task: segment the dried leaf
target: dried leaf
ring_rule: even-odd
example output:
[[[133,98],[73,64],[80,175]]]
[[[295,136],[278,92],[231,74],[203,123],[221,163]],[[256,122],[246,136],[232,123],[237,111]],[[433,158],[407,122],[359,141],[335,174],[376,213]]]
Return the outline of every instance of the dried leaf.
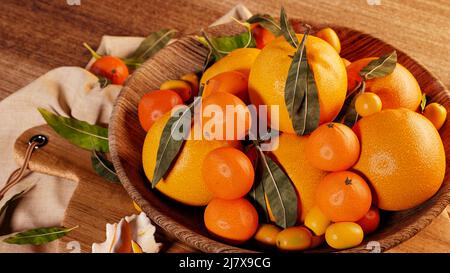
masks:
[[[70,228],[60,227],[51,227],[49,228],[40,228],[34,229],[19,233],[5,239],[4,238],[4,242],[11,244],[15,244],[22,245],[26,244],[35,245],[42,245],[60,238],[66,235],[77,227]]]
[[[292,226],[296,224],[298,214],[297,213],[298,203],[296,191],[289,177],[284,172],[271,158],[267,156],[259,149],[262,168],[262,182],[264,191],[267,196],[269,205],[274,216],[276,224],[284,228]]]
[[[320,116],[320,107],[317,88],[313,73],[307,61],[306,40],[308,36],[308,32],[305,33],[301,42],[294,55],[289,69],[285,87],[285,103],[295,131],[298,135],[303,135],[308,134],[318,127]]]
[[[368,63],[368,65],[362,69],[359,73],[361,77],[366,79],[368,80],[372,79],[386,76],[392,73],[396,66],[397,60],[397,55],[396,51],[394,51],[381,57]]]
[[[281,33],[292,47],[297,48],[299,43],[298,38],[297,40],[296,34],[286,15],[284,7],[282,7],[281,10],[280,17],[280,21]]]
[[[95,172],[100,176],[114,183],[120,183],[120,181],[113,165],[109,160],[107,160],[105,156],[96,151],[92,151],[91,158],[91,160],[92,166]]]
[[[39,107],[38,110],[49,126],[53,128],[58,134],[73,144],[79,147],[90,150],[95,150],[101,152],[109,152],[108,137],[108,129],[96,125],[92,125],[84,121],[77,120],[72,118],[68,118],[55,114],[54,114],[47,110]]]
[[[263,27],[264,28],[268,30],[276,36],[280,36],[282,34],[280,25],[276,21],[276,20],[269,15],[267,14],[255,14],[247,20],[247,22],[253,24],[253,23],[257,23]]]

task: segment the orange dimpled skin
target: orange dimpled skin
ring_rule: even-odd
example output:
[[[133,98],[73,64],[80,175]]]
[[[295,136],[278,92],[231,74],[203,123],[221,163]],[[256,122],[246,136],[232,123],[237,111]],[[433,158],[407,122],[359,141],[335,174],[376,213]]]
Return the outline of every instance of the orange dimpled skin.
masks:
[[[147,132],[153,124],[162,116],[166,113],[170,111],[177,105],[181,105],[183,102],[180,96],[175,92],[171,90],[155,90],[145,94],[141,99],[138,106],[138,115],[141,126]]]
[[[250,239],[255,233],[258,227],[258,215],[256,210],[250,202],[243,198],[231,200],[217,199],[218,198],[211,200],[205,210],[204,217],[205,226],[210,233],[231,244],[240,244]]]
[[[244,103],[248,104],[249,100],[248,95],[248,76],[241,72],[237,71],[228,71],[219,74],[213,77],[206,82],[206,85],[203,93],[203,97],[206,97],[213,93],[218,92],[224,92],[232,94],[236,96],[241,99]]]
[[[207,155],[203,163],[202,170],[203,179],[208,188],[212,193],[214,197],[225,199],[234,199],[242,197],[249,192],[253,184],[254,176],[254,170],[251,162],[245,154],[239,150],[231,147],[223,147],[212,151]]]
[[[352,172],[346,171],[329,174],[321,181],[316,190],[316,202],[322,212],[333,222],[341,222],[345,221],[352,222],[357,221],[363,217],[369,210],[372,202],[371,192],[369,187],[362,177]]]
[[[345,170],[353,166],[358,159],[360,151],[360,143],[355,133],[350,128],[343,124],[339,123],[327,123],[317,128],[311,135],[306,146],[306,155],[308,160],[311,165],[319,169],[329,171],[338,171]]]

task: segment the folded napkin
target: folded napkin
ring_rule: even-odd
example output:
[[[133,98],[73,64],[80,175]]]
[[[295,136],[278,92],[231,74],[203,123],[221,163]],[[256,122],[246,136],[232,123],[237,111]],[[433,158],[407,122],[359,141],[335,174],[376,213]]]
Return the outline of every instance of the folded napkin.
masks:
[[[103,89],[99,85],[97,77],[85,69],[77,67],[61,67],[50,71],[0,102],[0,120],[2,124],[0,128],[0,162],[0,188],[4,185],[8,177],[18,166],[14,159],[13,149],[15,141],[25,130],[46,123],[37,110],[40,107],[55,110],[58,114],[86,121],[92,124],[108,124],[114,102],[121,89],[119,85],[110,85]],[[68,180],[39,173],[31,173],[7,193],[0,203],[0,207],[13,195],[30,186],[35,185],[19,202],[8,222],[10,226],[3,229],[0,234],[16,232],[39,227],[60,226],[65,210],[76,187],[76,183]],[[104,36],[97,51],[101,54],[125,57],[135,50],[143,39],[142,37],[126,37]],[[12,245],[2,242],[6,235],[0,238],[0,252],[56,252],[56,242],[51,243],[38,247]],[[242,5],[238,5],[213,24],[222,24],[230,21],[232,17],[242,20],[248,19],[252,14]]]

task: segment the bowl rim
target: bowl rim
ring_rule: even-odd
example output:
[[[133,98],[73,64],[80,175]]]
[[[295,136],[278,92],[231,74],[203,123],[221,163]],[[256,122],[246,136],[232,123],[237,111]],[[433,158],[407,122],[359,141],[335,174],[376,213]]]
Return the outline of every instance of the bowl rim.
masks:
[[[200,234],[190,229],[183,224],[162,213],[140,194],[138,190],[129,179],[121,162],[118,152],[118,144],[115,133],[118,125],[118,104],[125,96],[126,90],[131,89],[129,85],[134,79],[133,75],[144,67],[145,63],[134,72],[126,82],[115,102],[112,113],[109,125],[109,145],[112,161],[118,176],[125,189],[130,196],[156,224],[168,233],[175,236],[180,241],[192,247],[204,252],[220,249],[216,252],[239,253],[260,252],[226,244]],[[437,198],[436,202],[432,205],[414,221],[404,226],[393,234],[388,235],[378,241],[382,247],[381,250],[383,252],[411,238],[431,223],[433,219],[440,215],[445,208],[450,204],[450,185],[446,192],[437,195],[437,193],[429,199]],[[434,83],[441,87],[447,101],[450,101],[450,93],[444,84],[431,72],[422,64],[407,54],[388,43],[372,35],[351,28],[330,24],[322,24],[312,23],[311,25],[315,27],[327,26],[332,28],[367,36],[371,39],[393,48],[397,51],[397,53],[414,62],[416,66],[425,72],[432,78]],[[192,35],[198,33],[195,32],[181,37],[156,54],[159,54],[179,42],[192,42]],[[371,248],[365,247],[363,242],[360,246],[336,252],[370,252]],[[445,183],[450,183],[444,179],[439,192]],[[299,21],[301,20],[295,19],[291,21]],[[218,28],[224,25],[213,27]],[[448,165],[446,162],[446,170]]]

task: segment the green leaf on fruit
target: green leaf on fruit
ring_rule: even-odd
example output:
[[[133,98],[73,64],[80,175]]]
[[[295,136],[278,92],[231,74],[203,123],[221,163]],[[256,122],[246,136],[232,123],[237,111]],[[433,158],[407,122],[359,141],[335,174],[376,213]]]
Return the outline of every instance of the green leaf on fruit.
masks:
[[[303,135],[308,134],[318,127],[320,116],[320,107],[317,88],[313,73],[307,61],[306,42],[308,36],[309,28],[303,37],[303,38],[294,55],[289,69],[285,87],[285,103],[295,132],[299,135]]]
[[[285,38],[286,40],[292,47],[297,48],[299,44],[299,42],[296,36],[296,34],[292,26],[287,17],[284,7],[282,7],[281,10],[280,17],[280,21],[281,33]]]
[[[362,78],[368,80],[376,78],[384,77],[392,73],[396,67],[397,61],[397,54],[395,50],[394,51],[370,62],[369,62],[367,66],[362,69],[359,74]]]
[[[162,178],[167,174],[170,168],[175,161],[190,131],[190,127],[194,110],[200,101],[203,92],[204,86],[202,85],[199,90],[199,94],[194,101],[189,106],[180,108],[177,115],[170,117],[165,126],[162,132],[158,149],[155,167],[151,183],[153,188],[157,185]]]
[[[351,128],[355,125],[360,117],[356,110],[355,105],[356,100],[359,95],[365,92],[365,82],[363,79],[363,81],[359,83],[357,87],[351,92],[349,94],[346,99],[342,108],[336,119],[333,121],[337,122],[341,122]]]
[[[43,108],[38,108],[38,110],[49,126],[58,134],[73,144],[84,149],[102,152],[109,152],[108,137],[108,129],[96,125],[92,125],[86,122],[71,118],[64,117],[53,113]]]
[[[427,102],[427,97],[425,93],[423,93],[422,96],[420,107],[421,107],[421,108],[422,113],[425,109]]]
[[[255,14],[247,20],[247,22],[253,24],[253,23],[257,23],[269,31],[276,36],[278,36],[282,35],[282,30],[280,26],[276,21],[274,18],[267,14]]]
[[[296,191],[290,179],[279,165],[268,156],[258,147],[258,150],[260,154],[260,161],[262,173],[261,174],[261,182],[264,193],[266,196],[277,225],[284,228],[296,225],[298,214],[298,201]],[[265,203],[265,201],[259,200],[258,203]]]

